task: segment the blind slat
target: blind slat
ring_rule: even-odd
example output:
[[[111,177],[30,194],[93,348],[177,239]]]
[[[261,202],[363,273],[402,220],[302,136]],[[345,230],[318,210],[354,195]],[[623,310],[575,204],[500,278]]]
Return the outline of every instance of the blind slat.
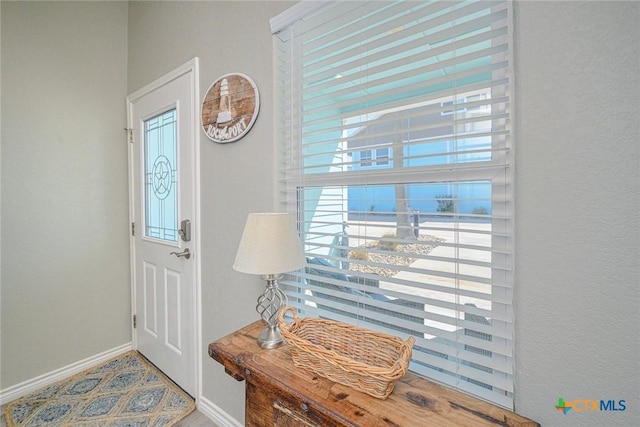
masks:
[[[353,26],[344,26],[342,33],[330,32],[319,35],[311,42],[302,41],[303,47],[312,53],[305,55],[305,63],[311,64],[304,68],[309,71],[325,69],[336,64],[347,67],[351,60],[373,52],[377,56],[366,56],[367,62],[374,62],[379,59],[392,55],[397,56],[415,49],[431,49],[447,40],[453,40],[462,35],[471,33],[475,30],[497,27],[499,22],[504,21],[506,10],[498,10],[477,17],[477,12],[482,11],[485,7],[476,3],[473,7],[467,8],[468,17],[475,13],[475,17],[455,27],[448,26],[449,20],[448,15],[441,15],[432,19],[418,20],[407,25],[406,9],[404,15],[391,19],[381,19],[376,15],[368,17],[371,24],[366,31],[353,33]],[[321,79],[330,76],[327,74],[314,75]],[[436,8],[443,10],[447,6],[435,4]],[[457,10],[460,18],[464,17],[463,11]],[[422,12],[430,13],[425,8]],[[412,13],[420,14],[417,10]]]

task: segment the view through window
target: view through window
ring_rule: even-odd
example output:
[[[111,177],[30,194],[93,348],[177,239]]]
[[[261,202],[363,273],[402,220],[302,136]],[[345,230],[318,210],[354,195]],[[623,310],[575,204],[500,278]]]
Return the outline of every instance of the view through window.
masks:
[[[371,2],[334,4],[309,13],[278,33],[280,125],[283,201],[285,208],[297,214],[309,266],[286,281],[290,301],[303,315],[329,318],[380,330],[400,337],[416,336],[410,370],[511,409],[513,403],[512,238],[509,95],[510,4],[503,2]]]

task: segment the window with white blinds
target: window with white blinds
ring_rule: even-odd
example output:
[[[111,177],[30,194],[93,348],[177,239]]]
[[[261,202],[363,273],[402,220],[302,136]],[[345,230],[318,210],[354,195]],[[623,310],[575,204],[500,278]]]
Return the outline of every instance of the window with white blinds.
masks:
[[[508,1],[386,1],[350,2],[301,2],[271,20],[277,70],[277,139],[281,154],[279,168],[284,209],[296,213],[307,256],[307,267],[284,280],[290,301],[302,315],[329,318],[401,336],[416,336],[411,371],[507,408],[513,408],[513,218],[510,120],[511,66],[511,8]]]

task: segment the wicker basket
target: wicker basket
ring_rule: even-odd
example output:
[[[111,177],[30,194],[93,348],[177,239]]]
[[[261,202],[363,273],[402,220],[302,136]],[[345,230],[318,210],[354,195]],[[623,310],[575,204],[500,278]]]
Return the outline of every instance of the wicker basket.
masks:
[[[280,310],[278,321],[282,336],[289,344],[294,365],[336,382],[366,393],[377,398],[384,399],[392,392],[394,382],[406,374],[415,338],[411,336],[404,343],[400,338],[331,320],[311,318],[299,319],[297,311],[289,305]],[[293,312],[293,323],[285,323],[284,318],[287,311]]]

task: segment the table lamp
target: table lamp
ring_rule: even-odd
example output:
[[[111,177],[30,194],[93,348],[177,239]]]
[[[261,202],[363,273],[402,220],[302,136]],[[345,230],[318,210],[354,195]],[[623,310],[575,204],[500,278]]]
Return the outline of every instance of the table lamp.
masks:
[[[236,271],[263,276],[267,283],[265,291],[257,300],[256,310],[268,326],[258,335],[258,343],[264,348],[277,348],[283,341],[277,325],[278,311],[287,304],[287,297],[278,287],[277,280],[284,273],[300,269],[306,265],[306,261],[294,218],[290,213],[250,213],[247,219],[233,267]]]

